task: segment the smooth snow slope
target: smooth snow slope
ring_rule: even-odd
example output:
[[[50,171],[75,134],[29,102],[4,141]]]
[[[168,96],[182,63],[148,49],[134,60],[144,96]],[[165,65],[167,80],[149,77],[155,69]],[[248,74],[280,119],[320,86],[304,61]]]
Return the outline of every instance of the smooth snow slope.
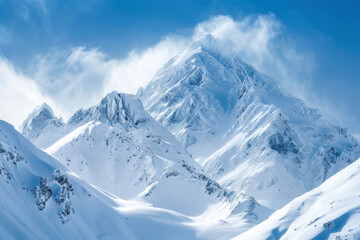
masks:
[[[221,185],[235,191],[242,191],[254,197],[260,203],[273,209],[279,208],[297,196],[319,185],[329,177],[350,164],[360,156],[360,145],[345,129],[328,124],[317,110],[309,108],[300,100],[293,97],[281,89],[275,81],[260,73],[244,62],[235,54],[225,54],[212,36],[208,35],[168,62],[145,88],[139,90],[138,95],[151,115],[176,136],[183,145],[203,167],[207,174]]]
[[[135,202],[126,202],[87,184],[71,172],[55,159],[38,149],[21,135],[10,124],[0,120],[0,194],[1,198],[0,205],[0,239],[7,239],[197,239],[194,228],[189,226],[190,220],[186,217],[170,211],[148,207]]]
[[[281,209],[275,212],[265,221],[234,239],[240,240],[255,239],[266,239],[297,240],[312,239],[355,240],[360,239],[360,159],[330,178],[317,188],[295,199]]]

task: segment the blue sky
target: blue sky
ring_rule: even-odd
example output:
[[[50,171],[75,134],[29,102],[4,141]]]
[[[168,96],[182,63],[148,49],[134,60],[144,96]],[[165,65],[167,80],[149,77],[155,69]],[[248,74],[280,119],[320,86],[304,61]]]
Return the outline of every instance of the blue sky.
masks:
[[[287,42],[277,47],[286,48],[290,45],[303,60],[311,62],[311,72],[298,69],[294,75],[290,66],[288,70],[290,78],[294,76],[295,81],[286,83],[291,92],[297,89],[296,85],[306,82],[302,95],[308,103],[321,108],[334,122],[350,127],[352,131],[360,132],[359,124],[360,120],[360,31],[360,1],[300,1],[296,5],[295,1],[269,1],[253,0],[245,1],[225,0],[207,1],[199,0],[165,1],[161,0],[155,1],[144,0],[122,1],[81,0],[77,1],[59,0],[0,0],[0,50],[2,58],[10,68],[8,73],[28,79],[36,85],[42,85],[51,87],[37,86],[39,93],[51,99],[54,89],[62,84],[50,85],[61,80],[55,79],[58,73],[59,79],[65,76],[66,66],[60,64],[60,70],[53,68],[44,70],[38,66],[34,67],[34,63],[42,62],[46,65],[66,59],[75,52],[79,55],[90,54],[92,61],[101,64],[106,63],[96,74],[88,73],[89,79],[80,81],[96,90],[96,86],[90,82],[104,83],[95,76],[102,77],[102,71],[106,71],[116,61],[128,58],[131,51],[142,52],[155,46],[167,36],[176,36],[187,37],[192,35],[195,26],[218,15],[227,15],[236,21],[247,16],[272,13],[280,24],[280,34],[274,41]],[[64,93],[53,100],[55,103],[68,96]],[[52,80],[48,82],[39,79],[47,77],[50,72]],[[60,113],[65,112],[66,104],[58,107]],[[10,118],[18,123],[21,116]],[[72,94],[76,90],[68,89],[66,94]],[[2,116],[6,113],[6,109],[0,109]],[[39,70],[41,75],[34,73],[34,69]],[[85,95],[79,93],[79,99]],[[76,51],[67,49],[80,48]],[[70,79],[66,84],[71,85]]]

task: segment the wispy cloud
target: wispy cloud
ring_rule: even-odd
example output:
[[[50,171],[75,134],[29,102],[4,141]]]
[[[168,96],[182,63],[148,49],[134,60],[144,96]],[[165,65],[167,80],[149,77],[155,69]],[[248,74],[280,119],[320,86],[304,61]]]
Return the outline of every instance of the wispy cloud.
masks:
[[[60,112],[67,117],[78,108],[90,106],[103,95],[103,91],[107,77],[111,71],[113,71],[116,60],[107,60],[102,52],[96,49],[85,49],[82,47],[77,47],[68,49],[64,51],[55,49],[44,56],[42,55],[37,56],[34,61],[30,66],[28,70],[29,76],[36,81],[38,86],[41,91],[55,99],[65,111]]]
[[[235,51],[245,61],[251,64],[260,71],[271,76],[275,79],[282,83],[284,87],[298,97],[305,98],[305,94],[309,89],[311,77],[317,66],[314,56],[311,53],[304,50],[300,51],[297,50],[295,44],[291,42],[285,33],[286,29],[276,18],[274,14],[269,14],[265,15],[252,15],[236,20],[228,16],[218,16],[199,24],[195,29],[193,38],[196,39],[202,38],[205,34],[210,34],[216,38],[224,48],[224,51]]]
[[[0,97],[0,118],[9,122],[13,124],[17,127],[21,124],[22,120],[24,120],[29,112],[36,106],[44,102],[49,102],[52,106],[58,107],[52,99],[42,94],[37,84],[30,78],[25,76],[14,68],[12,64],[4,58],[0,57],[0,74],[1,78]]]
[[[309,90],[311,75],[316,68],[316,63],[311,53],[304,51],[298,51],[294,45],[286,36],[284,27],[272,13],[265,15],[253,15],[238,19],[234,19],[228,16],[216,16],[194,27],[192,36],[170,36],[166,37],[154,46],[142,51],[132,50],[125,59],[110,59],[101,50],[94,48],[76,47],[63,50],[59,49],[54,49],[47,54],[37,56],[27,71],[27,77],[37,89],[38,96],[51,96],[52,100],[58,104],[55,110],[63,115],[66,120],[74,111],[81,107],[87,107],[96,103],[107,93],[114,90],[121,92],[136,93],[138,88],[147,84],[153,77],[160,67],[190,44],[209,34],[215,38],[224,51],[235,51],[247,62],[251,64],[261,71],[280,81],[284,87],[297,96],[310,100]],[[9,109],[5,109],[0,112],[5,116]],[[23,113],[17,117],[22,118]],[[17,74],[23,78],[25,76]]]
[[[87,49],[83,47],[77,47],[64,50],[55,49],[47,54],[37,56],[27,71],[28,75],[35,80],[40,90],[57,101],[63,110],[61,112],[65,119],[69,117],[74,111],[81,107],[88,107],[96,103],[107,93],[114,90],[121,92],[132,93],[136,93],[137,89],[150,81],[158,69],[172,57],[179,53],[180,49],[185,48],[187,40],[180,37],[167,37],[158,44],[143,51],[131,51],[126,59],[109,59],[100,50],[95,48]]]

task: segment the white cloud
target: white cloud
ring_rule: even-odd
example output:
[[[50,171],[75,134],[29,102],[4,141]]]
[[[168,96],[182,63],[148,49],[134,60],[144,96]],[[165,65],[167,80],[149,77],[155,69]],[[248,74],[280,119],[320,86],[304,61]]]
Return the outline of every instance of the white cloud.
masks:
[[[235,52],[246,62],[254,66],[257,70],[270,76],[281,83],[282,86],[294,95],[306,101],[309,105],[318,107],[323,104],[319,101],[314,102],[315,99],[311,90],[311,84],[312,76],[318,66],[312,53],[305,50],[298,51],[295,45],[286,34],[286,28],[276,18],[274,14],[268,14],[266,15],[252,15],[236,20],[228,16],[218,16],[197,25],[194,32],[193,39],[195,40],[200,39],[206,35],[210,34],[217,39],[224,52]]]
[[[272,14],[268,15],[254,15],[246,17],[237,21],[228,16],[218,16],[211,19],[196,26],[193,38],[196,40],[201,38],[208,34],[210,34],[222,44],[232,51],[238,52],[242,57],[252,61],[255,63],[260,64],[263,60],[263,58],[271,54],[270,47],[271,41],[279,34],[280,24]]]
[[[16,73],[19,78],[26,78],[38,89],[33,92],[42,96],[41,92],[51,97],[57,104],[55,112],[60,113],[66,119],[80,107],[88,107],[96,103],[107,93],[114,90],[121,92],[136,93],[137,89],[149,82],[160,67],[190,44],[209,34],[215,38],[224,51],[235,51],[247,62],[253,65],[259,70],[283,81],[285,86],[299,96],[306,91],[300,90],[306,88],[306,81],[300,81],[300,76],[304,76],[304,72],[310,76],[316,65],[311,54],[300,54],[288,41],[284,41],[282,34],[283,27],[273,14],[266,15],[254,15],[236,20],[228,16],[217,16],[195,26],[193,35],[189,37],[179,36],[168,36],[157,44],[143,51],[131,51],[125,59],[110,59],[98,49],[94,48],[89,49],[82,47],[71,48],[64,50],[54,49],[45,55],[37,56],[27,71],[28,78]],[[5,116],[9,109],[0,110]]]
[[[142,52],[132,51],[126,59],[118,61],[110,73],[109,77],[106,82],[105,92],[109,92],[115,90],[122,92],[135,93],[139,87],[143,86],[150,81],[158,70],[168,61],[173,57],[180,53],[190,41],[182,37],[178,36],[176,37],[168,37],[153,47],[151,47]]]
[[[66,118],[76,110],[81,107],[87,107],[93,104],[103,96],[103,91],[107,77],[114,67],[116,60],[107,60],[103,53],[96,49],[91,49],[87,50],[81,47],[67,49],[66,51],[54,50],[43,56],[37,56],[28,70],[29,74],[36,82],[41,91],[52,97],[65,110],[60,113]]]
[[[14,66],[5,59],[0,57],[0,81],[1,85],[0,90],[0,119],[7,121],[11,123],[17,128],[27,116],[27,115],[35,106],[39,105],[44,102],[48,102],[53,105],[56,106],[52,100],[42,94],[37,85],[33,80],[27,77],[15,70]]]
[[[54,49],[46,55],[41,55],[37,56],[28,70],[29,75],[36,81],[41,91],[52,97],[57,101],[61,108],[66,110],[60,112],[66,119],[78,109],[82,107],[88,107],[95,104],[106,94],[115,90],[119,92],[136,93],[137,89],[150,81],[158,69],[172,57],[176,55],[185,45],[186,39],[179,37],[167,37],[158,44],[143,51],[134,51],[130,52],[127,58],[121,60],[113,59],[107,59],[105,55],[98,49],[86,49],[82,47],[71,48],[64,51]]]
[[[218,16],[199,24],[195,28],[193,40],[202,39],[206,34],[210,34],[217,39],[225,52],[228,51],[236,52],[244,61],[252,65],[261,72],[269,75],[280,82],[288,90],[298,97],[304,98],[310,84],[311,76],[316,68],[316,63],[312,54],[303,50],[301,52],[297,51],[293,43],[287,37],[284,33],[285,28],[276,18],[274,14],[269,14],[265,15],[252,15],[236,20],[228,16]]]

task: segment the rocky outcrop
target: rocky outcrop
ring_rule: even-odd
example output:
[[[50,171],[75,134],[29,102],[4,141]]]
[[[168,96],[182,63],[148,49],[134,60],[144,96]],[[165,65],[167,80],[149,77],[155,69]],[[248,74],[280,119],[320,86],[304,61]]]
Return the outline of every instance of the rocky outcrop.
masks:
[[[74,190],[71,183],[69,183],[66,173],[65,173],[59,169],[56,169],[53,174],[52,178],[50,182],[47,181],[46,177],[41,177],[40,182],[33,191],[34,197],[36,200],[36,204],[41,212],[46,208],[46,204],[51,198],[55,201],[58,206],[58,217],[64,225],[69,219],[69,215],[75,212],[70,197],[74,195]]]

